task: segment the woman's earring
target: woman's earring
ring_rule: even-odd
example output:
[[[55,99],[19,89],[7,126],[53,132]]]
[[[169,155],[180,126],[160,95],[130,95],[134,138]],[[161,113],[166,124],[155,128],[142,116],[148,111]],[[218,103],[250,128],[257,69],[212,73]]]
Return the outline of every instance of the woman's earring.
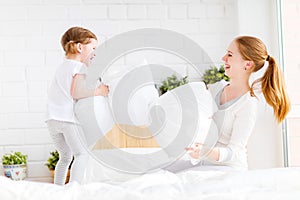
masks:
[[[244,70],[246,71],[247,69],[245,66]]]

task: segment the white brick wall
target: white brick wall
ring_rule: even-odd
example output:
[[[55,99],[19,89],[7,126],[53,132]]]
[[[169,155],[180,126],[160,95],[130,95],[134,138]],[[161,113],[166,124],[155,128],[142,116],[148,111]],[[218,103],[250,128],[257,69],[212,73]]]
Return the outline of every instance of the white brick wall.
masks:
[[[169,8],[169,18],[172,19],[186,19],[187,17],[187,5],[172,5],[168,6]]]
[[[109,8],[109,18],[112,19],[126,19],[127,17],[127,6],[125,5],[110,5]]]
[[[188,6],[188,16],[189,18],[193,18],[197,19],[206,18],[206,7],[203,3],[202,5],[200,4],[191,4],[189,5]]]
[[[127,8],[128,15],[128,19],[145,19],[147,14],[146,11],[146,6],[144,5],[128,5]]]
[[[147,5],[147,15],[148,13],[147,18],[150,19],[154,19],[163,20],[167,18],[167,6],[162,4],[158,4],[160,5]]]
[[[92,19],[107,19],[108,17],[108,6],[104,5],[89,5],[87,6],[80,5],[76,6],[73,6],[68,9],[69,18],[74,19],[80,20],[85,19],[83,20]]]
[[[0,155],[6,152],[19,150],[27,154],[29,159],[28,166],[29,178],[51,176],[44,164],[49,156],[49,152],[54,149],[44,122],[46,107],[46,92],[56,68],[64,56],[60,46],[60,37],[66,29],[74,25],[86,27],[96,33],[101,42],[119,33],[139,28],[150,27],[170,29],[186,35],[200,44],[218,64],[229,41],[238,33],[236,27],[237,21],[236,0],[216,0],[212,1],[194,0],[42,0],[12,0],[8,1],[0,1],[0,115]],[[162,61],[171,63],[179,73],[188,74],[191,70],[181,63],[177,63],[169,57],[157,57],[156,62]],[[141,62],[130,57],[118,62],[120,66],[124,64],[129,65]],[[154,60],[154,55],[148,55],[150,60]]]

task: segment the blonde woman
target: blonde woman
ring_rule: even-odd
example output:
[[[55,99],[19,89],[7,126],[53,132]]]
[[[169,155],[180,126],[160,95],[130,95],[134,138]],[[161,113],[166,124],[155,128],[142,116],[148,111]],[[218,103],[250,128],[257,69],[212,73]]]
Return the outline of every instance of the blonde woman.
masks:
[[[218,109],[214,116],[214,118],[219,130],[219,138],[216,145],[211,151],[206,160],[199,160],[201,150],[204,146],[196,142],[193,147],[186,148],[189,152],[190,157],[193,165],[205,165],[224,166],[237,169],[248,169],[246,146],[256,121],[258,99],[255,94],[254,86],[260,86],[262,92],[267,102],[273,109],[275,117],[278,123],[283,121],[290,109],[290,103],[286,91],[283,75],[275,59],[269,54],[265,45],[260,39],[249,36],[241,36],[234,39],[229,46],[226,53],[222,59],[225,65],[225,74],[230,77],[229,83],[222,81],[212,85],[209,89],[215,99]],[[267,68],[263,76],[249,85],[249,79],[251,73],[259,71],[267,63]]]
[[[108,87],[102,84],[95,89],[90,89],[86,87],[85,82],[86,70],[95,55],[94,51],[97,46],[97,38],[95,34],[85,28],[79,27],[72,27],[64,33],[61,39],[61,44],[65,53],[65,59],[62,64],[58,67],[53,81],[48,92],[48,100],[47,125],[51,136],[54,142],[55,147],[59,153],[60,157],[55,169],[54,183],[60,185],[64,184],[68,168],[71,162],[73,155],[74,157],[74,161],[72,165],[70,177],[70,182],[76,181],[80,183],[83,177],[85,167],[88,157],[88,155],[78,135],[78,131],[81,131],[81,127],[78,124],[75,118],[73,108],[75,100],[98,95],[107,96],[108,92]]]

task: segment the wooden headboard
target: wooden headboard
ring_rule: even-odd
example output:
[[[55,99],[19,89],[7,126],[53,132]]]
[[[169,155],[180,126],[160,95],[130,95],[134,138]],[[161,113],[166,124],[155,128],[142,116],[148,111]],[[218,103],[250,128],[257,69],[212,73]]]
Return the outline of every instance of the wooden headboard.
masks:
[[[142,127],[126,125],[114,125],[111,131],[110,131],[94,145],[93,150],[101,149],[122,148],[151,148],[160,147],[152,135],[147,127]],[[139,136],[140,137],[135,137],[135,136]]]

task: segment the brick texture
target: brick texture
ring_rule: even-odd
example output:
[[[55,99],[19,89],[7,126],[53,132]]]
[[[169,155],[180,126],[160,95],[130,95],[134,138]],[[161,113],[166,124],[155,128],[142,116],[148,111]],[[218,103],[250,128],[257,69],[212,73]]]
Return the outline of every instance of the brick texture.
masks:
[[[29,160],[28,164],[29,178],[51,176],[44,165],[53,146],[44,122],[46,109],[47,90],[56,68],[64,56],[60,43],[60,36],[71,26],[81,26],[86,27],[95,32],[101,42],[122,32],[142,28],[161,28],[176,31],[194,40],[209,52],[213,62],[220,63],[222,54],[225,50],[228,40],[238,34],[237,29],[233,28],[238,22],[235,10],[237,4],[235,0],[218,1],[182,0],[75,0],[30,0],[26,1],[18,0],[0,1],[0,4],[0,121],[0,151],[1,155],[6,152],[19,150],[28,154]],[[169,63],[174,67],[176,71],[185,75],[192,71],[180,61],[166,57],[149,54],[147,58],[149,62],[153,61]],[[120,66],[138,64],[144,60],[143,55],[137,58],[141,60],[135,60],[131,55],[119,63]],[[197,78],[197,74],[191,72],[190,76]],[[292,16],[299,15],[297,9]]]

